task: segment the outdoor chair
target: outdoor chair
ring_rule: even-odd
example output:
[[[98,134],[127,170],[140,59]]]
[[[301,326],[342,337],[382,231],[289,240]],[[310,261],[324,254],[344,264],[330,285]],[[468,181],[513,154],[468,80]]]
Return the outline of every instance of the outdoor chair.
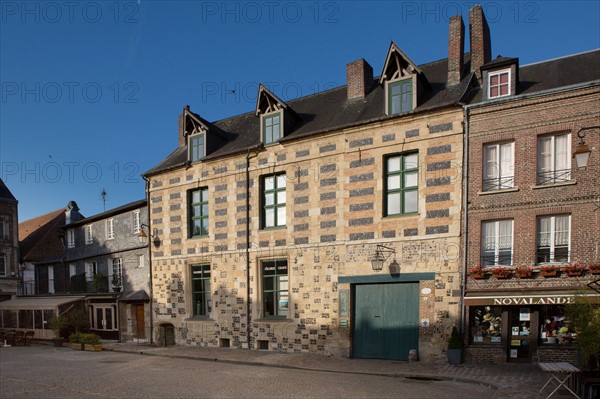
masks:
[[[13,341],[13,345],[16,346],[24,346],[25,344],[25,333],[22,331],[17,331],[14,335]]]
[[[25,333],[24,342],[25,346],[29,346],[32,344],[35,334],[35,332],[33,331],[28,331]]]

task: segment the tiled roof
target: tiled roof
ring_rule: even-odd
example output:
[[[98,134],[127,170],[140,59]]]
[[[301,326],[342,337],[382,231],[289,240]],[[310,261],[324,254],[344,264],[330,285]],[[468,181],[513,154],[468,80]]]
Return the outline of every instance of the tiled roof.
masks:
[[[56,256],[63,251],[62,243],[59,237],[59,227],[65,223],[65,210],[62,208],[41,216],[24,221],[19,224],[19,234],[20,256],[23,261],[37,261]]]

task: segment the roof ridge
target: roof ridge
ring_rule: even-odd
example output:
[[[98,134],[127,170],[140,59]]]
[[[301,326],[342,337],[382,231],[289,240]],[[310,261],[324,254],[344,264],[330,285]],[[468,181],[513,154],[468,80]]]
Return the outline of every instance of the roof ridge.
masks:
[[[555,61],[572,57],[574,57],[586,54],[600,51],[600,48],[590,50],[581,52],[549,59],[535,62],[527,64],[521,65],[521,68],[545,63]]]

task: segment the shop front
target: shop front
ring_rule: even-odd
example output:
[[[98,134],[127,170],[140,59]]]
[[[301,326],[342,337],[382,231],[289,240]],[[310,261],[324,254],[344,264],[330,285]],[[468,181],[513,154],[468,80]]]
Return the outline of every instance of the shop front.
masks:
[[[466,315],[465,330],[468,335],[468,344],[465,350],[465,358],[468,363],[540,362],[555,361],[577,362],[577,354],[575,346],[577,335],[571,326],[565,309],[576,300],[574,294],[557,295],[540,295],[509,296],[505,295],[491,296],[465,296]],[[585,295],[597,303],[599,295]]]

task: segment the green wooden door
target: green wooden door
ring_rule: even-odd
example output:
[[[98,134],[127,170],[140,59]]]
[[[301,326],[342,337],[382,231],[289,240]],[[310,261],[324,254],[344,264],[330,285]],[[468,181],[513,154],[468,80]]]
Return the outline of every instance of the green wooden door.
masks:
[[[355,286],[353,336],[353,356],[360,358],[372,358],[402,360],[408,360],[409,349],[418,349],[418,283],[406,283],[404,284],[368,284]]]

